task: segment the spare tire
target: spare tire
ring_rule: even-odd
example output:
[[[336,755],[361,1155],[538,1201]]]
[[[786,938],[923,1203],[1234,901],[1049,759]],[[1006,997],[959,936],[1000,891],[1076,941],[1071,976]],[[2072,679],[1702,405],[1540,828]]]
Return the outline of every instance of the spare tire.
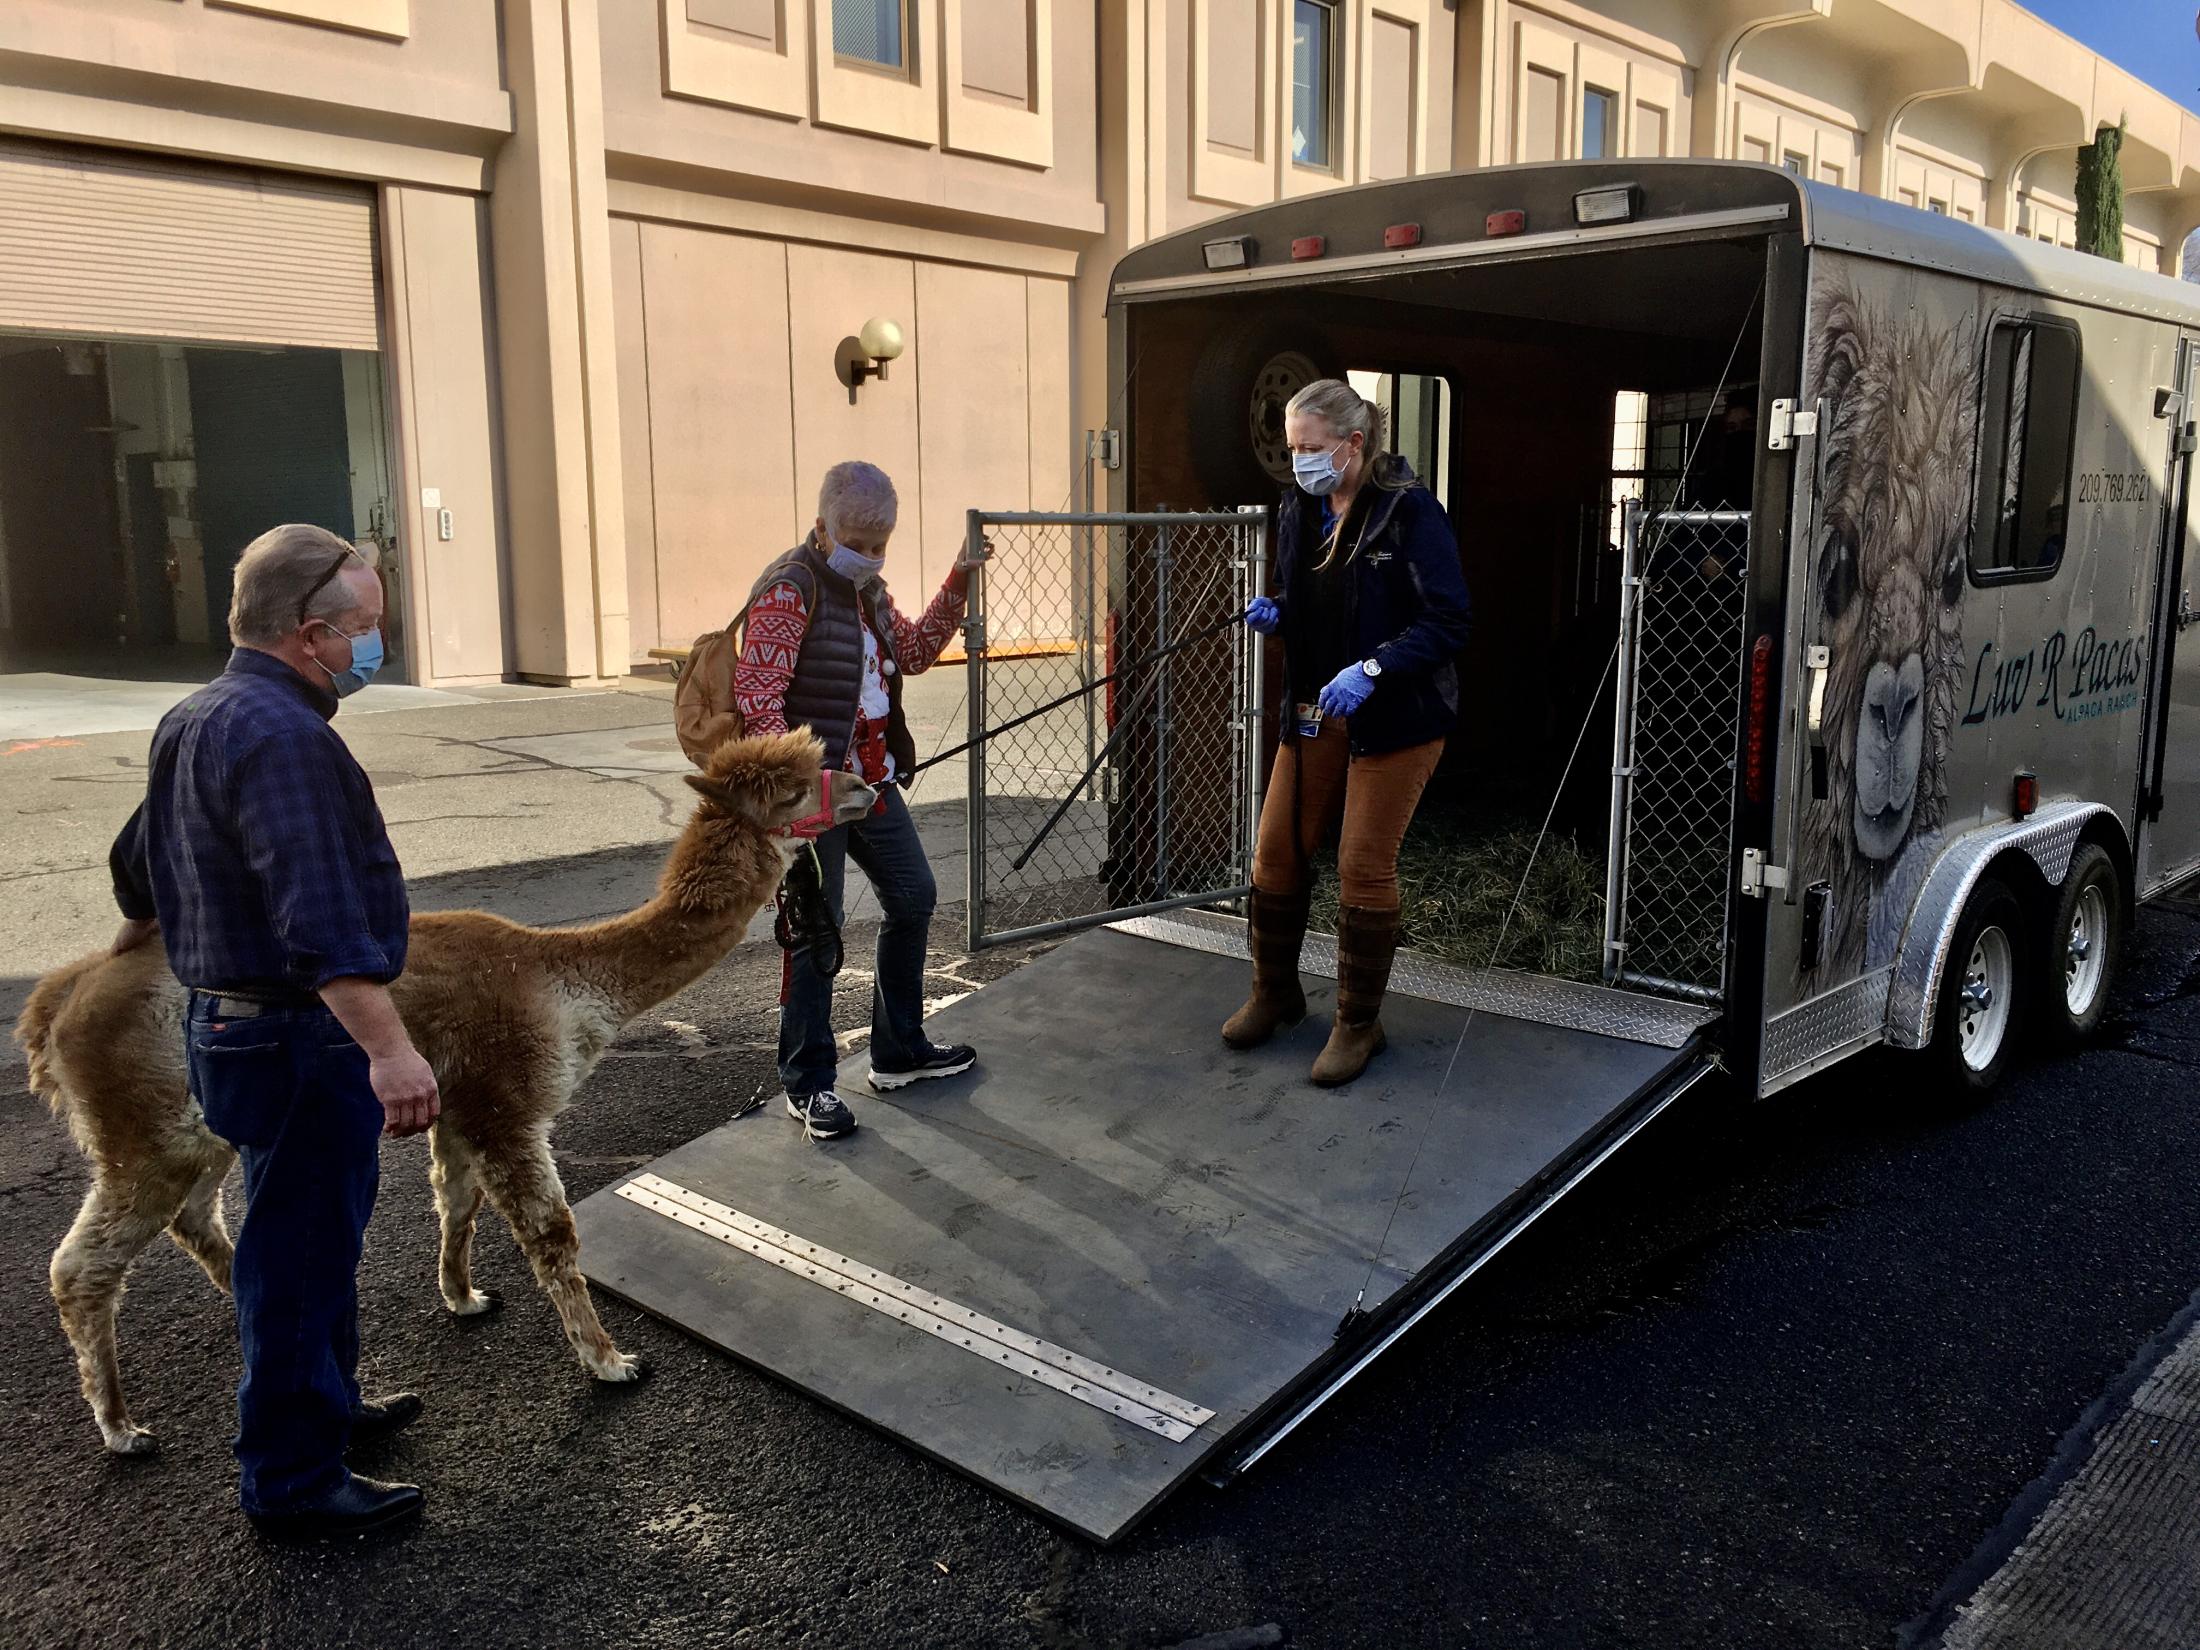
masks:
[[[1291,477],[1290,457],[1283,427],[1284,408],[1293,394],[1317,379],[1344,376],[1331,343],[1317,328],[1293,317],[1272,315],[1223,328],[1204,348],[1195,368],[1188,404],[1190,457],[1212,504],[1223,508],[1268,502]]]

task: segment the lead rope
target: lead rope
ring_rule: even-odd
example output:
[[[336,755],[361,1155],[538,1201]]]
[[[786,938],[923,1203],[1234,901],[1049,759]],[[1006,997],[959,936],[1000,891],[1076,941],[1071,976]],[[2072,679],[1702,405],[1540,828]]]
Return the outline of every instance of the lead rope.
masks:
[[[1440,1081],[1426,1109],[1416,1145],[1355,1299],[1334,1330],[1334,1338],[1344,1338],[1365,1316],[1365,1293],[1387,1250],[1388,1240],[1433,1126],[1439,1104],[1451,1080],[1456,1063],[1480,1010],[1470,1005]],[[1621,645],[1616,638],[1573,744],[1559,782],[1520,877],[1487,966],[1496,969],[1513,920],[1523,900],[1538,857],[1590,726],[1594,723],[1605,682],[1611,678]],[[1763,276],[1743,317],[1710,399],[1714,405],[1721,399],[1744,338],[1764,293]],[[1673,497],[1680,497],[1711,421],[1708,409],[1675,480]],[[1639,600],[1639,593],[1622,587],[1620,634],[1624,636],[1631,604]],[[1654,543],[1642,554],[1641,565],[1646,567],[1661,543]],[[1620,843],[1608,843],[1607,854],[1619,852]]]

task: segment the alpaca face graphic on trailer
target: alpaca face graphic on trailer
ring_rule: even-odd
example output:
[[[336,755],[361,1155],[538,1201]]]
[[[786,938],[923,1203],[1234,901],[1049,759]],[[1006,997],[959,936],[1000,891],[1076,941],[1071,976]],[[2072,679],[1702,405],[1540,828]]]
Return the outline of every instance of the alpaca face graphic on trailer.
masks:
[[[1815,634],[1830,649],[1822,715],[1827,786],[1803,807],[1806,876],[1831,883],[1830,926],[1815,983],[1827,987],[1890,961],[1913,896],[1939,843],[1948,808],[1947,762],[1960,711],[1971,470],[1978,418],[1976,323],[1967,312],[1932,315],[1930,289],[1897,290],[1875,303],[1839,275],[1816,295],[1804,404],[1824,401],[1825,476],[1817,542],[1809,547],[1809,602],[1819,618]]]

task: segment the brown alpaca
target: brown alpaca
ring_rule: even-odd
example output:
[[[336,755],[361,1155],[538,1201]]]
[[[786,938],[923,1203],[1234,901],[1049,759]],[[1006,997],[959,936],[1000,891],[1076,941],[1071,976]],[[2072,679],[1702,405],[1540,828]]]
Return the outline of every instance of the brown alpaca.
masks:
[[[406,970],[391,991],[413,1041],[437,1073],[443,1112],[430,1133],[431,1177],[441,1221],[440,1290],[450,1312],[477,1315],[495,1303],[472,1286],[470,1263],[475,1220],[484,1200],[505,1218],[589,1374],[606,1381],[634,1380],[642,1371],[603,1331],[577,1263],[578,1237],[549,1148],[551,1127],[624,1023],[698,979],[734,945],[781,880],[790,840],[769,833],[817,810],[821,746],[807,732],[730,740],[689,783],[703,797],[671,853],[654,896],[636,912],[584,928],[543,930],[474,910],[414,916]],[[107,1449],[130,1455],[152,1449],[153,1437],[127,1414],[117,1363],[114,1325],[127,1267],[162,1229],[227,1292],[232,1254],[220,1190],[235,1153],[208,1129],[185,1084],[184,995],[156,942],[117,956],[96,953],[41,978],[14,1031],[27,1053],[31,1079],[92,1162],[93,1180],[75,1222],[51,1259],[51,1286]],[[835,820],[859,818],[875,797],[853,774],[833,775],[828,798]]]
[[[1812,547],[1811,593],[1831,655],[1825,697],[1826,797],[1805,805],[1804,875],[1832,883],[1831,928],[1815,980],[1828,988],[1887,961],[1947,815],[1946,759],[1956,722],[1964,659],[1961,628],[1977,407],[1975,328],[1969,318],[1934,322],[1911,308],[1898,317],[1874,310],[1843,284],[1819,297],[1806,396],[1826,398],[1826,483],[1821,542]]]

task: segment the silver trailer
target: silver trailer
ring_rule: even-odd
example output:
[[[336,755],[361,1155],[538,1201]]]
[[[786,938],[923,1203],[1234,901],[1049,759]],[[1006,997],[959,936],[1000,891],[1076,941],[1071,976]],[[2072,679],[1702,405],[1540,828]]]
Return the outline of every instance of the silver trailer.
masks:
[[[1919,1093],[1960,1098],[1991,1085],[2027,1032],[2074,1041],[2099,1021],[2131,910],[2200,864],[2200,642],[2191,624],[2189,498],[2200,302],[2177,283],[1743,164],[1632,162],[1510,168],[1334,190],[1213,222],[1131,253],[1113,281],[1110,427],[1093,433],[1082,509],[971,513],[968,532],[995,542],[967,629],[972,748],[966,790],[970,943],[1060,938],[1050,953],[936,1011],[931,1035],[979,1047],[978,1071],[906,1105],[857,1099],[863,1130],[823,1151],[764,1119],[730,1121],[589,1198],[578,1210],[591,1279],[1097,1541],[1114,1541],[1186,1480],[1240,1475],[1711,1071],[1762,1097],[1877,1042],[1920,1051]],[[1390,1050],[1348,1091],[1311,1088],[1333,956],[1308,942],[1311,1022],[1241,1055],[1216,1035],[1246,985],[1243,894],[1283,677],[1233,617],[1269,575],[1285,399],[1310,377],[1347,372],[1387,408],[1398,444],[1451,509],[1476,604],[1457,728],[1417,825],[1455,842],[1520,813],[1546,855],[1568,844],[1593,892],[1571,975],[1503,951],[1440,956],[1417,907],[1384,1013]]]

